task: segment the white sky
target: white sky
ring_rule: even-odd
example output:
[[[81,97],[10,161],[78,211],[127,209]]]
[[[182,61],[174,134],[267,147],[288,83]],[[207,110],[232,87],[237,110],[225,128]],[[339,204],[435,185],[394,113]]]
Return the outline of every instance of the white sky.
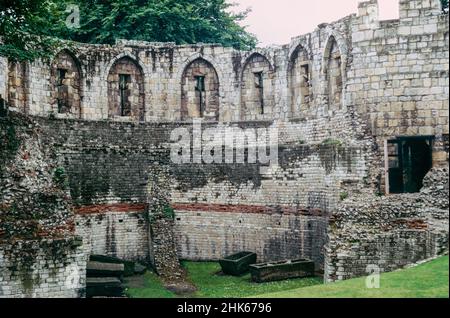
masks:
[[[252,11],[243,24],[248,26],[248,31],[257,35],[260,42],[259,46],[264,46],[272,44],[288,44],[291,38],[300,35],[311,32],[320,24],[326,22],[332,22],[353,13],[357,13],[358,4],[361,0],[226,0],[239,5],[232,9],[242,11],[251,6]],[[398,4],[400,0],[378,0],[381,20],[398,18]]]

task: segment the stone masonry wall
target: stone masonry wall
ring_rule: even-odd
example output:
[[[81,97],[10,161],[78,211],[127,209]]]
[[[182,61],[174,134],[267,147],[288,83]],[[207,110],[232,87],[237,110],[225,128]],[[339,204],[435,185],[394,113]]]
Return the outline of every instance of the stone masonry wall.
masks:
[[[63,115],[75,118],[80,118],[82,93],[81,80],[81,71],[79,66],[69,51],[61,51],[53,61],[51,68],[51,79],[52,99],[51,103],[53,107],[53,111],[55,115]]]
[[[86,255],[96,254],[99,255],[107,255],[133,261],[141,261],[145,263],[149,261],[148,232],[148,223],[142,210],[141,206],[128,206],[122,205],[119,211],[113,207],[100,211],[94,207],[79,208],[76,212],[76,234],[83,238],[83,248]]]
[[[79,298],[85,296],[86,273],[86,255],[81,247],[78,246],[81,242],[70,239],[59,240],[17,241],[9,245],[0,244],[0,298]]]
[[[200,210],[197,205],[182,205],[177,208],[175,218],[175,232],[177,233],[178,251],[181,258],[193,260],[216,260],[241,251],[251,251],[257,253],[259,261],[274,261],[284,259],[307,258],[313,259],[318,269],[323,268],[323,248],[326,238],[328,220],[326,215],[317,214],[285,213],[281,211],[260,208],[261,212],[255,211],[249,212],[253,207],[242,206],[233,208],[236,213],[225,207],[223,212],[215,212],[219,209],[213,205],[204,207]]]
[[[170,43],[152,43],[133,41],[119,41],[115,46],[95,45],[80,45],[72,52],[81,68],[83,93],[81,102],[82,118],[90,120],[109,119],[109,100],[106,96],[108,77],[116,62],[127,57],[142,69],[145,112],[145,118],[115,118],[114,120],[159,121],[173,121],[190,119],[181,115],[186,97],[195,93],[195,85],[189,85],[189,92],[181,92],[185,73],[194,61],[201,59],[217,74],[218,102],[214,101],[214,107],[219,104],[217,121],[224,122],[244,120],[279,119],[286,121],[294,119],[331,118],[354,107],[360,115],[369,120],[372,134],[383,138],[398,134],[434,134],[438,136],[447,134],[448,86],[448,14],[442,14],[439,0],[423,1],[400,1],[400,19],[385,21],[378,20],[378,5],[375,0],[360,3],[357,15],[351,15],[333,23],[320,25],[311,33],[294,38],[288,45],[244,52],[218,46],[205,44],[177,46]],[[38,61],[26,68],[29,79],[26,105],[32,115],[46,116],[51,110],[50,66]],[[264,116],[255,105],[261,105],[261,99],[266,108]],[[306,70],[309,74],[308,85],[298,79],[304,77]],[[261,73],[262,91],[256,81],[257,73]],[[300,97],[298,91],[308,92],[308,98]],[[8,73],[21,71],[12,69]],[[338,103],[340,107],[329,106]]]
[[[128,233],[136,224],[135,216],[142,207],[134,207],[146,201],[147,168],[156,161],[169,166],[172,174],[171,185],[171,199],[176,215],[182,215],[175,228],[180,256],[190,259],[216,259],[241,246],[257,251],[262,259],[286,258],[292,255],[311,255],[322,267],[323,259],[321,249],[325,241],[317,239],[326,230],[324,217],[308,216],[309,211],[332,211],[340,200],[341,192],[362,192],[368,185],[366,178],[370,156],[364,145],[314,144],[309,145],[296,143],[279,146],[279,166],[264,170],[264,165],[243,163],[202,165],[198,164],[171,164],[169,153],[169,134],[176,127],[192,128],[185,124],[145,124],[39,119],[44,132],[43,137],[46,144],[56,149],[60,164],[66,168],[73,199],[77,206],[76,230],[84,238],[86,248],[92,253],[105,253],[128,258],[145,257],[133,247],[127,255],[124,248],[132,246],[144,246],[145,228],[140,226]],[[250,210],[245,216],[245,224],[241,227],[210,228],[198,226],[199,222],[210,220],[209,211],[215,215],[222,215],[224,224],[238,222],[239,210]],[[294,127],[283,127],[280,140],[295,140]],[[241,128],[268,127],[267,123],[241,123]],[[213,250],[194,246],[203,246],[207,239],[219,248]],[[252,211],[264,206],[270,206],[274,209],[263,213]],[[246,228],[254,229],[249,240],[243,237]],[[305,210],[307,215],[283,216],[285,208],[287,212],[297,214]],[[302,223],[306,229],[311,222],[311,230],[300,230],[295,227]],[[267,228],[279,229],[264,238]],[[303,246],[290,252],[290,248],[300,242]],[[227,207],[217,212],[210,205]],[[277,237],[281,240],[282,250],[274,242]],[[283,220],[280,226],[277,222],[279,212]],[[225,245],[222,241],[225,235],[229,241]],[[202,128],[218,127],[214,123]],[[201,212],[202,218],[192,217]],[[310,134],[310,140],[317,138]],[[191,207],[186,213],[186,205]]]
[[[422,260],[432,258],[447,252],[449,243],[448,180],[448,168],[434,168],[429,172],[424,181],[424,187],[420,193],[391,195],[386,197],[377,197],[366,195],[347,199],[343,203],[331,217],[325,256],[325,281],[332,281],[367,275],[376,269],[380,272],[388,272]]]
[[[22,114],[11,112],[7,116],[0,118],[0,279],[0,297],[80,297],[84,296],[86,259],[81,246],[82,241],[74,235],[75,226],[71,199],[68,190],[64,170],[57,166],[53,151],[42,144],[40,127],[34,121]]]
[[[6,58],[2,57],[0,57],[0,92],[1,98],[6,99],[7,97],[7,87],[8,69],[7,65],[8,63]]]
[[[143,76],[143,71],[139,65],[134,60],[127,57],[122,57],[121,59],[117,60],[111,68],[108,77],[108,117],[113,119],[116,118],[124,118],[139,121],[143,121],[145,114],[144,85]]]
[[[361,227],[370,237],[370,244],[360,243],[358,257],[341,258],[338,246],[350,244],[348,232],[332,232],[323,258],[319,253],[328,238],[312,243],[324,229],[325,218],[310,215],[314,211],[331,214],[331,229],[336,216],[343,216],[338,223],[348,230],[354,222],[354,214],[342,213],[341,200],[372,199],[374,193],[383,193],[384,175],[383,145],[385,141],[400,136],[433,136],[433,167],[448,166],[448,75],[449,71],[448,14],[442,13],[439,0],[400,0],[400,20],[379,21],[377,1],[371,0],[359,4],[358,13],[329,24],[321,24],[311,33],[293,38],[288,45],[243,52],[213,44],[181,45],[120,40],[113,46],[80,44],[69,52],[80,71],[80,120],[53,118],[54,105],[51,63],[39,61],[19,66],[0,58],[0,89],[4,88],[8,103],[12,109],[40,117],[36,119],[42,126],[42,144],[56,151],[58,165],[65,168],[74,204],[81,209],[94,207],[95,214],[77,215],[85,241],[97,231],[106,233],[122,217],[133,224],[137,211],[130,212],[120,204],[141,204],[146,201],[147,169],[154,161],[169,165],[173,176],[172,204],[178,205],[175,212],[179,220],[175,221],[180,254],[187,258],[216,258],[237,248],[245,247],[256,249],[262,259],[284,258],[290,255],[308,255],[324,265],[328,279],[335,280],[361,274],[364,262],[375,249],[369,246],[386,246],[386,255],[375,258],[385,270],[435,253],[426,246],[434,245],[431,232],[422,233],[410,219],[406,223],[413,231],[399,233],[395,226],[382,235],[370,236],[370,229]],[[173,165],[170,160],[170,134],[176,127],[191,130],[190,119],[197,116],[195,106],[203,96],[199,78],[205,75],[205,98],[204,129],[227,123],[236,128],[248,129],[274,127],[278,129],[279,165],[270,168],[257,164]],[[141,108],[130,116],[110,116],[116,109],[117,95],[108,94],[108,87],[117,91],[116,64],[126,60],[140,73],[125,94],[129,101]],[[380,209],[394,219],[411,196],[399,196],[381,206],[385,198],[375,202],[371,213]],[[122,232],[126,227],[119,222],[117,235],[131,240],[122,244],[141,244],[141,228],[131,237]],[[111,241],[109,247],[106,242],[86,249],[112,253],[120,243]],[[414,240],[412,258],[403,257],[393,246],[397,243],[404,249]],[[221,218],[229,227],[217,228],[208,213]],[[86,223],[103,218],[98,227],[89,228]],[[271,228],[273,236],[261,237],[263,230]],[[204,231],[213,238],[206,247]],[[351,209],[364,216],[367,210],[358,208]],[[269,208],[270,212],[260,213],[260,206]],[[126,257],[139,257],[136,250]],[[272,244],[289,236],[285,243]],[[315,231],[303,230],[310,224]],[[445,217],[434,223],[445,224]],[[302,250],[291,247],[303,244]],[[420,201],[429,196],[419,195]]]

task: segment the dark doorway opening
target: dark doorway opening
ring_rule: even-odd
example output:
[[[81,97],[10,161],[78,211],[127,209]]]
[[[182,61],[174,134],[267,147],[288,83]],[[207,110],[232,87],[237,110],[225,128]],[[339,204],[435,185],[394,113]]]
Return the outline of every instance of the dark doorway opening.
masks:
[[[398,137],[394,140],[388,141],[388,145],[389,179],[389,193],[410,193],[419,192],[423,185],[423,179],[432,167],[432,144],[435,136],[421,136],[419,137]]]

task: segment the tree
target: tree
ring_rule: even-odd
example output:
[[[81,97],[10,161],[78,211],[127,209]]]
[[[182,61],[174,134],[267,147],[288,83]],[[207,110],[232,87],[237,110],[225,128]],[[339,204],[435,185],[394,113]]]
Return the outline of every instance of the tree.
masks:
[[[70,28],[65,24],[69,14],[66,10],[73,1],[69,0],[2,0],[0,7],[0,55],[5,56],[12,60],[30,60],[50,56],[61,43],[58,39],[90,43],[113,44],[116,39],[122,39],[164,42],[175,42],[179,44],[190,44],[199,42],[210,43],[219,43],[225,46],[230,46],[240,49],[249,49],[254,47],[257,42],[256,37],[248,32],[239,24],[247,15],[249,10],[235,14],[229,10],[233,5],[228,3],[224,0],[82,0],[78,1],[80,16],[80,28]]]
[[[57,33],[61,37],[81,42],[113,44],[118,39],[140,40],[162,42],[175,42],[179,44],[191,44],[199,42],[210,43],[219,43],[225,46],[230,46],[240,49],[249,49],[254,47],[257,42],[255,36],[249,33],[239,23],[247,16],[248,11],[235,14],[229,10],[233,5],[223,0],[88,0],[77,1],[80,6],[80,28],[76,29],[61,28]]]
[[[3,0],[0,4],[0,55],[5,56],[11,60],[32,60],[38,57],[45,57],[49,56],[59,41],[51,37],[53,28],[60,29],[62,12],[60,12],[54,2],[50,0]]]
[[[449,8],[449,0],[441,0],[442,8],[444,12],[448,12]]]

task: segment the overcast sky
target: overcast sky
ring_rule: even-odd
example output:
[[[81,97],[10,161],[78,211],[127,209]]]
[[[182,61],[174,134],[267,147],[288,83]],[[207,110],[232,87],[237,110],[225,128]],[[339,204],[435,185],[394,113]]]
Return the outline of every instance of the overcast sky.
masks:
[[[289,43],[292,37],[311,32],[320,24],[326,22],[332,22],[352,13],[357,13],[357,7],[360,0],[226,0],[238,4],[234,10],[244,10],[250,6],[252,10],[244,24],[248,26],[248,31],[256,34],[260,42],[259,46],[264,46],[272,44],[285,44]],[[380,19],[387,19],[398,18],[398,6],[399,0],[378,0],[380,11]]]

